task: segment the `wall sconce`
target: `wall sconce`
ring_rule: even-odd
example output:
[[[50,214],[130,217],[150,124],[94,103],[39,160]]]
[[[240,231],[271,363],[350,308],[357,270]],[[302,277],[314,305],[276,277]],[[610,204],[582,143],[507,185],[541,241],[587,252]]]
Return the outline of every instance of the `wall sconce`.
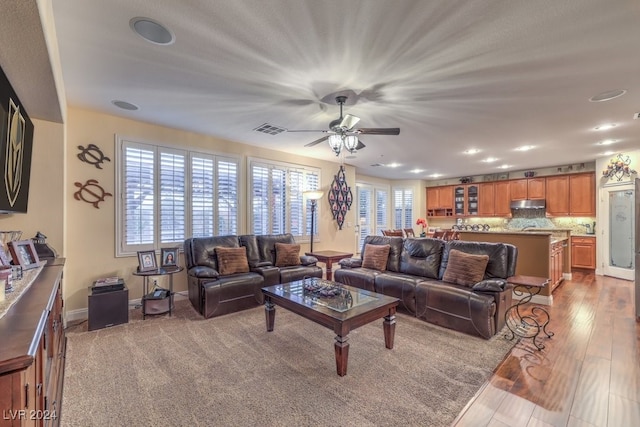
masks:
[[[311,222],[310,245],[310,252],[313,252],[313,245],[315,230],[315,213],[318,200],[323,197],[324,191],[313,190],[311,191],[307,191],[303,192],[303,196],[311,202]]]

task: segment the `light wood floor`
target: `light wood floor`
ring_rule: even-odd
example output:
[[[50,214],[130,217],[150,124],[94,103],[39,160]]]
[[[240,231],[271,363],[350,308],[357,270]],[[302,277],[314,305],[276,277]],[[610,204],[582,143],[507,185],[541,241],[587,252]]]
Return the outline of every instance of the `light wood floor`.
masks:
[[[576,427],[592,426],[615,427],[640,426],[640,323],[636,322],[634,309],[634,282],[595,275],[589,272],[573,271],[573,280],[564,282],[553,293],[554,301],[549,310],[552,319],[548,329],[556,334],[552,338],[543,340],[546,348],[538,352],[531,344],[531,340],[521,341],[497,368],[492,378],[465,408],[453,425],[457,427],[470,426],[514,427],[565,426]]]

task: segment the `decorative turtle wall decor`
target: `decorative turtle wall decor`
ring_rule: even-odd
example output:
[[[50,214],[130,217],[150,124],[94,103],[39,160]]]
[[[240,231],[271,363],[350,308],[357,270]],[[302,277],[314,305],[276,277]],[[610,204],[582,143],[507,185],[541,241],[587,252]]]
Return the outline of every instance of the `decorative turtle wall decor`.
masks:
[[[78,146],[78,148],[81,152],[76,155],[82,161],[94,165],[97,169],[102,169],[102,164],[105,161],[112,161],[109,157],[105,156],[98,146],[94,144],[89,144],[86,148],[81,145]]]
[[[80,189],[74,193],[74,198],[77,200],[81,200],[91,204],[96,208],[99,209],[98,203],[104,201],[107,196],[113,196],[111,193],[107,192],[100,186],[98,181],[94,179],[89,179],[83,184],[79,182],[75,182],[75,186]]]

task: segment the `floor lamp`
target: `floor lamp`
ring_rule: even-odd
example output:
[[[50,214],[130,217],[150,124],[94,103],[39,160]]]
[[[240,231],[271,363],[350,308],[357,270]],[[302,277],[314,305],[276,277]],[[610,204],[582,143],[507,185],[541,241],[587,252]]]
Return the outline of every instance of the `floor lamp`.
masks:
[[[311,223],[310,246],[310,252],[313,252],[314,227],[315,214],[317,202],[323,195],[323,191],[317,191],[306,191],[302,194],[311,202]]]

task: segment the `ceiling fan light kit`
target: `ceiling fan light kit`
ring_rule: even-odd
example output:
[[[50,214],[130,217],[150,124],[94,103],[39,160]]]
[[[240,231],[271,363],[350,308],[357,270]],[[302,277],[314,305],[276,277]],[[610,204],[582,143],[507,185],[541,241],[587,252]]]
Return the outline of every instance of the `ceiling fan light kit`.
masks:
[[[334,153],[339,156],[343,148],[352,154],[366,146],[359,140],[358,136],[362,134],[377,135],[399,135],[401,129],[397,128],[366,128],[354,129],[355,125],[360,121],[359,117],[349,114],[343,115],[343,106],[347,100],[347,96],[337,96],[336,101],[340,108],[340,116],[329,123],[329,130],[316,130],[319,132],[327,133],[328,135],[306,144],[305,147],[309,147],[314,146],[326,140]],[[312,130],[288,130],[288,132],[315,132]]]

